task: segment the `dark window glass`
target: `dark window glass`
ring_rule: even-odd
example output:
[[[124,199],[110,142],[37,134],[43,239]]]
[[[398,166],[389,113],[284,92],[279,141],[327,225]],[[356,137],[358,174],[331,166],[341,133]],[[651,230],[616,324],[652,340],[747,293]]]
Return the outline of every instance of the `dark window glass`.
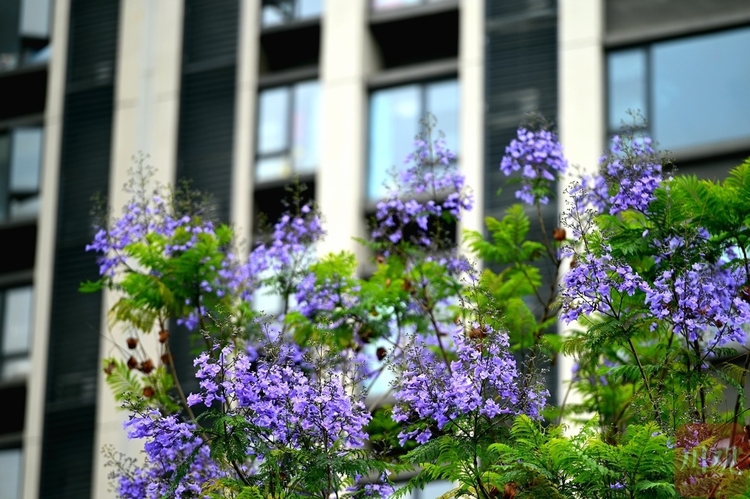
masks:
[[[747,84],[750,79],[750,27],[655,43],[646,47],[611,52],[608,56],[608,124],[610,133],[617,132],[622,122],[633,123],[626,114],[627,110],[640,111],[647,120],[648,131],[662,148],[677,150],[735,141],[750,138],[750,88]]]
[[[258,134],[255,179],[259,183],[289,178],[293,174],[315,173],[319,159],[319,83],[315,81],[308,81],[289,86],[267,89],[260,92],[258,102]]]
[[[4,181],[5,187],[0,187],[0,221],[34,217],[38,214],[39,196],[39,181],[42,158],[43,131],[42,127],[18,127],[0,135],[0,176]]]
[[[33,304],[33,289],[30,285],[10,288],[0,291],[0,295],[2,302],[2,328],[0,338],[0,380],[7,380],[28,374],[30,365],[29,356],[32,318]]]
[[[458,154],[458,82],[453,79],[422,84],[413,84],[373,91],[370,98],[369,146],[367,196],[371,202],[383,197],[387,191],[385,184],[390,183],[392,170],[403,168],[406,157],[414,150],[414,139],[419,132],[419,122],[428,111],[437,118],[437,130],[444,131],[447,147]]]
[[[288,23],[297,20],[320,17],[322,10],[322,0],[263,0],[261,20],[263,26],[270,26]]]

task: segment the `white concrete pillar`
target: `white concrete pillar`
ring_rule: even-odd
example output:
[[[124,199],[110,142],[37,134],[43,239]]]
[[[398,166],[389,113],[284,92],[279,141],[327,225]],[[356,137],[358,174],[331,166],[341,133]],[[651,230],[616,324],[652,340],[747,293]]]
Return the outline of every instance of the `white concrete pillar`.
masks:
[[[44,152],[42,170],[34,275],[34,312],[31,355],[31,369],[28,377],[23,442],[23,475],[22,496],[26,499],[36,499],[39,493],[44,425],[48,348],[54,272],[56,226],[58,206],[58,192],[66,75],[70,0],[55,0],[54,5],[51,39],[53,43],[48,69],[47,98],[45,113]]]
[[[235,106],[235,120],[230,219],[235,229],[235,235],[241,249],[247,253],[252,234],[252,201],[254,169],[254,158],[256,129],[258,69],[259,61],[260,0],[243,0],[240,5],[239,37],[238,44],[237,79]]]
[[[558,36],[559,92],[559,109],[558,113],[559,135],[565,153],[571,165],[577,165],[587,172],[595,172],[604,146],[605,124],[604,54],[603,43],[604,23],[603,0],[561,0],[558,4],[559,25]],[[574,358],[561,356],[558,359],[558,392],[561,398],[567,394]],[[581,402],[580,396],[572,391],[567,398],[568,404]],[[561,184],[559,199],[564,203],[562,192],[565,186]],[[567,326],[561,322],[559,330],[564,331]],[[566,207],[562,203],[560,211]]]
[[[484,101],[484,89],[485,11],[485,0],[460,0],[459,78],[460,98],[459,104],[460,162],[461,168],[466,177],[466,182],[473,192],[475,204],[473,210],[467,214],[459,225],[459,242],[462,238],[463,229],[483,231],[484,223]],[[482,262],[476,262],[478,266]]]
[[[129,177],[128,171],[134,165],[133,155],[144,154],[148,156],[147,163],[156,167],[155,181],[168,185],[174,181],[176,169],[183,20],[183,2],[179,0],[130,0],[121,2],[119,23],[117,60],[113,120],[113,135],[108,199],[116,217],[131,196],[122,190]],[[100,452],[102,447],[109,444],[133,457],[138,457],[143,442],[130,442],[122,428],[128,414],[121,411],[104,379],[104,374],[99,372],[92,489],[92,498],[115,497],[109,490],[108,469],[104,467],[105,460]],[[105,290],[103,300],[100,358],[116,355],[115,342],[121,345],[125,338],[120,330],[109,330],[107,314],[119,296]],[[158,361],[158,339],[155,333],[146,338],[149,342],[147,348]]]
[[[343,250],[360,251],[360,245],[351,239],[355,236],[364,236],[364,186],[366,170],[367,96],[365,80],[368,61],[366,57],[369,31],[367,27],[368,2],[364,0],[326,0],[323,13],[320,69],[321,77],[321,152],[319,168],[316,177],[316,199],[325,218],[325,227],[329,235],[319,246],[319,254]]]

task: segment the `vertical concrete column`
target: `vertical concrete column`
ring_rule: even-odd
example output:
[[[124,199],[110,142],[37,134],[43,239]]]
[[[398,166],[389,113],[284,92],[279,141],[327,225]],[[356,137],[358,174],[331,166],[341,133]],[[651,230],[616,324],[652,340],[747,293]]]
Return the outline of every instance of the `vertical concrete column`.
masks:
[[[257,89],[259,58],[260,0],[243,0],[240,5],[239,37],[238,43],[237,80],[235,107],[235,120],[231,202],[230,209],[230,219],[236,230],[235,234],[241,250],[248,251],[252,232],[252,202],[256,121]]]
[[[346,249],[358,252],[361,248],[351,237],[364,235],[363,216],[366,148],[367,98],[365,81],[368,64],[367,55],[369,31],[367,27],[368,0],[325,0],[322,20],[321,69],[321,156],[316,181],[316,197],[325,218],[325,227],[329,235],[319,246],[320,254]]]
[[[473,211],[468,213],[459,225],[459,242],[464,229],[483,231],[484,187],[484,83],[485,15],[485,0],[460,0],[459,55],[460,114],[459,118],[460,140],[460,166],[466,177],[466,182],[473,192],[475,202]]]
[[[155,182],[166,184],[174,181],[176,171],[183,18],[183,2],[179,0],[130,0],[121,2],[113,119],[113,143],[110,167],[109,201],[115,215],[119,216],[130,195],[122,191],[136,155],[147,155],[146,162],[156,168]],[[92,497],[109,497],[108,469],[104,467],[105,460],[99,452],[104,445],[112,445],[119,451],[137,458],[140,448],[139,442],[129,442],[122,426],[128,415],[120,411],[101,372],[98,382]],[[108,329],[107,312],[119,297],[114,293],[105,291],[103,298],[102,337],[99,357],[116,355],[115,341],[121,345],[124,338],[122,331]],[[154,334],[145,338],[149,343],[145,345],[157,362],[158,337]]]
[[[605,107],[603,36],[603,0],[561,0],[558,4],[559,25],[558,36],[559,92],[559,135],[566,155],[571,165],[577,165],[589,172],[595,171],[604,146]],[[567,392],[574,360],[569,357],[560,357],[558,364],[558,392],[563,398]],[[568,393],[567,403],[575,403],[581,400],[576,393]],[[564,185],[560,185],[560,200],[564,203],[562,192]]]
[[[26,499],[37,499],[39,492],[44,424],[48,345],[54,272],[56,226],[58,203],[58,189],[64,109],[68,43],[70,0],[55,0],[54,7],[51,38],[53,42],[48,72],[47,99],[45,115],[44,151],[40,192],[40,206],[38,222],[34,276],[34,310],[31,357],[31,369],[28,379],[23,442],[23,474],[22,496]]]

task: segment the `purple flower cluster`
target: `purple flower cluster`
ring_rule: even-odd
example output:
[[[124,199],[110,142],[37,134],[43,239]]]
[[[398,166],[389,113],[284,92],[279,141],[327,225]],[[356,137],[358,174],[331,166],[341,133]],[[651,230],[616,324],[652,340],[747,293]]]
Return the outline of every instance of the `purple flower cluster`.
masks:
[[[562,147],[555,134],[546,130],[532,131],[520,127],[517,131],[517,138],[512,140],[508,146],[500,164],[500,170],[504,175],[509,176],[514,172],[521,170],[521,189],[515,192],[516,197],[529,204],[533,204],[538,201],[543,204],[548,204],[551,183],[567,171],[568,163],[562,152]]]
[[[600,256],[582,256],[564,276],[562,293],[563,305],[560,318],[568,323],[575,321],[582,315],[598,312],[606,315],[610,315],[617,312],[613,306],[611,293],[614,291],[632,296],[639,290],[649,292],[649,284],[626,263],[617,261],[606,253]]]
[[[410,422],[415,414],[421,421],[434,422],[439,430],[468,414],[477,414],[489,419],[505,415],[526,414],[533,418],[539,418],[547,395],[546,390],[536,387],[522,387],[515,361],[509,351],[507,334],[474,324],[471,331],[478,331],[473,338],[459,325],[452,334],[457,359],[448,364],[422,341],[416,338],[411,344],[405,347],[402,358],[397,366],[400,376],[394,385],[394,396],[397,402],[392,415],[396,422]],[[414,438],[418,443],[425,443],[433,436],[429,428],[420,428],[403,430],[399,435],[402,446],[408,439]]]
[[[146,454],[146,466],[117,475],[117,496],[127,499],[156,499],[167,496],[176,498],[203,497],[202,490],[204,486],[226,475],[210,457],[210,450],[197,433],[195,425],[179,421],[176,416],[164,416],[158,411],[152,411],[146,414],[133,416],[125,425],[130,439],[146,439],[144,450]],[[183,463],[187,463],[187,469],[177,482],[178,466]]]
[[[689,341],[706,341],[709,349],[734,341],[744,345],[748,336],[743,328],[750,323],[750,304],[740,297],[740,291],[746,285],[747,277],[744,270],[723,268],[719,265],[702,262],[694,264],[685,271],[677,272],[672,269],[664,270],[655,281],[651,290],[647,292],[646,301],[655,318],[668,321],[673,324],[674,332],[683,336]]]
[[[275,225],[271,238],[268,242],[258,245],[251,253],[248,260],[249,274],[256,275],[268,269],[276,273],[282,272],[298,265],[305,259],[310,257],[309,250],[311,246],[325,235],[318,213],[312,209],[310,205],[306,204],[302,206],[298,215],[284,214]]]
[[[264,348],[264,355],[259,355],[258,350],[237,351],[227,345],[215,359],[206,353],[195,359],[202,392],[189,395],[188,402],[191,406],[200,403],[210,406],[216,401],[222,402],[229,414],[240,415],[257,429],[257,434],[247,434],[248,455],[260,456],[274,448],[315,449],[329,449],[334,447],[361,448],[367,438],[364,428],[371,418],[359,396],[351,392],[351,380],[347,374],[333,369],[314,370],[305,362],[299,349],[291,344],[269,345]]]
[[[196,245],[200,234],[214,235],[214,225],[209,221],[202,221],[186,215],[177,215],[173,214],[162,197],[156,194],[148,203],[132,201],[125,207],[123,216],[113,221],[109,229],[99,228],[91,244],[86,246],[86,251],[94,251],[101,254],[98,258],[101,276],[114,277],[118,266],[126,263],[127,247],[132,244],[145,241],[147,234],[152,233],[163,237],[166,241],[162,249],[165,255],[186,251]]]
[[[453,163],[455,156],[446,146],[442,138],[430,142],[427,132],[425,137],[420,137],[415,142],[415,152],[409,155],[405,161],[412,165],[400,174],[399,188],[391,191],[387,199],[378,203],[375,217],[376,227],[372,233],[373,239],[387,241],[395,245],[405,239],[404,230],[407,226],[415,227],[417,234],[411,242],[423,247],[430,247],[433,242],[428,225],[430,219],[439,219],[448,213],[456,220],[461,220],[462,212],[471,210],[473,206],[473,196],[465,188],[465,177],[458,171]]]
[[[312,319],[320,313],[328,314],[337,310],[351,309],[356,303],[355,293],[360,289],[356,286],[350,287],[348,280],[341,276],[335,276],[331,278],[327,278],[318,283],[316,273],[310,273],[299,282],[295,296],[298,309],[305,317]],[[330,324],[329,327],[336,327],[340,324]]]
[[[610,153],[602,157],[600,161],[600,169],[608,184],[616,187],[616,193],[608,198],[609,212],[613,215],[625,210],[632,209],[645,212],[650,204],[654,199],[654,193],[662,180],[662,171],[661,162],[651,145],[652,141],[649,137],[623,141],[618,135],[612,138]]]

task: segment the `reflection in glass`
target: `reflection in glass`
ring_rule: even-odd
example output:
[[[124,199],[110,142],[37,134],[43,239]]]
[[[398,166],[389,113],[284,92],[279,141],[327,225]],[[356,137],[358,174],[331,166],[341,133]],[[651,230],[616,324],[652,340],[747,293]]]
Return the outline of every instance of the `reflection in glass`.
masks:
[[[419,120],[421,116],[420,86],[416,84],[376,91],[371,96],[370,107],[368,193],[368,199],[373,200],[383,197],[386,193],[385,182],[392,183],[388,173],[394,168],[403,168],[405,158],[412,151],[414,138],[419,132]]]
[[[314,173],[319,161],[320,114],[319,83],[315,81],[307,81],[291,86],[280,87],[261,91],[259,96],[258,141],[255,174],[256,182],[260,183],[288,178],[295,173]]]
[[[431,112],[437,119],[437,129],[433,138],[437,138],[437,132],[442,131],[445,135],[445,140],[448,148],[458,155],[459,137],[458,133],[459,127],[459,111],[458,107],[459,103],[459,94],[458,83],[455,79],[446,81],[433,83],[426,87],[427,98],[426,103],[427,108],[424,112]]]
[[[262,5],[261,22],[263,26],[270,26],[282,24],[297,20],[320,17],[322,10],[322,0],[263,0]]]
[[[444,131],[447,147],[458,154],[459,129],[459,93],[457,80],[445,80],[423,84],[414,84],[375,91],[371,94],[370,105],[368,176],[367,191],[368,200],[373,201],[386,196],[387,190],[383,183],[392,184],[393,180],[390,174],[394,169],[399,170],[404,168],[406,158],[414,150],[414,138],[419,134],[420,128],[419,121],[430,111],[437,119],[437,128],[433,134],[433,139],[437,139],[437,132]]]
[[[10,288],[5,290],[3,308],[4,315],[2,335],[2,352],[3,356],[26,353],[29,349],[32,315],[32,286],[23,286],[25,287]]]
[[[258,154],[264,154],[277,152],[288,147],[289,115],[289,89],[286,87],[282,87],[261,91],[259,96],[258,143]]]
[[[645,49],[633,49],[610,53],[608,59],[608,85],[609,105],[608,109],[609,123],[609,130],[614,131],[619,130],[623,124],[634,125],[628,112],[636,112],[641,114],[643,118],[648,119],[647,98],[646,62],[647,58]]]
[[[424,0],[372,0],[372,8],[375,10],[385,10],[420,4]]]
[[[738,139],[750,136],[750,93],[748,86],[750,75],[750,28],[734,30],[660,43],[653,46],[651,64],[654,108],[652,122],[654,136],[663,148],[676,149]]]
[[[293,141],[293,152],[295,171],[302,173],[314,172],[318,163],[319,151],[320,122],[319,117],[319,86],[317,80],[298,84],[294,89]]]
[[[3,484],[0,488],[0,499],[17,499],[21,497],[22,464],[22,451],[19,447],[12,449],[0,449],[0,484]]]

